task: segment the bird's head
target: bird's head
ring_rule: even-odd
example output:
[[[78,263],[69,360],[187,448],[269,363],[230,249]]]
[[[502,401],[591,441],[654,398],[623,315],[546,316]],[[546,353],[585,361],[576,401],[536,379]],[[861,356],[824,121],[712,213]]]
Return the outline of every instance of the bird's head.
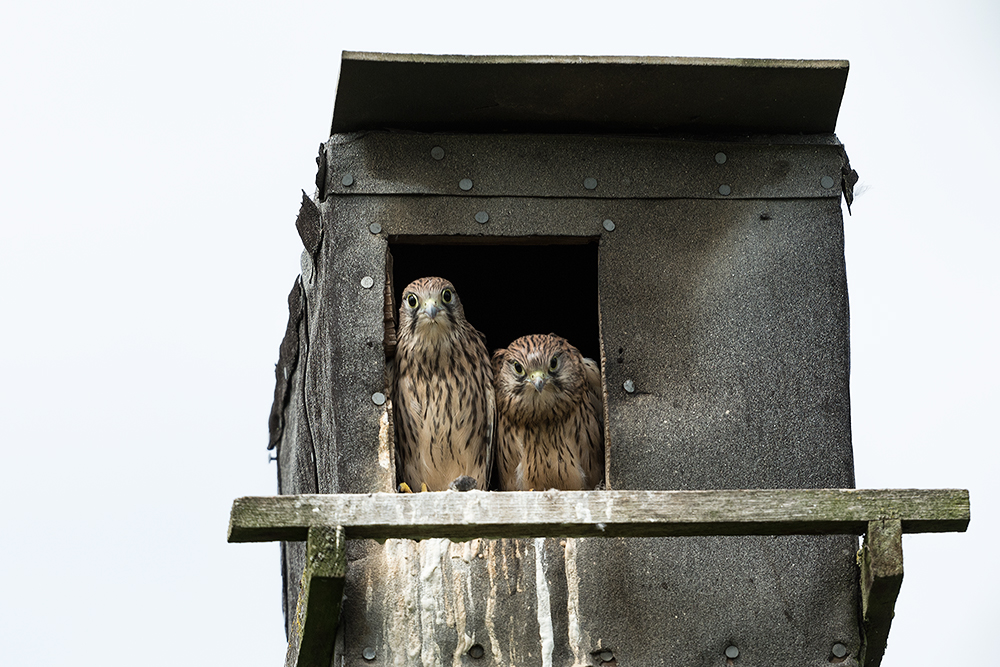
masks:
[[[450,335],[458,329],[465,320],[464,311],[456,291],[450,281],[436,277],[428,277],[419,279],[411,283],[404,289],[399,314],[401,336],[412,336],[417,334],[434,338]]]
[[[557,415],[563,402],[578,396],[583,392],[585,380],[580,352],[563,338],[550,334],[525,336],[516,340],[505,350],[498,350],[493,357],[494,372],[499,397],[506,397],[536,413],[548,412]]]

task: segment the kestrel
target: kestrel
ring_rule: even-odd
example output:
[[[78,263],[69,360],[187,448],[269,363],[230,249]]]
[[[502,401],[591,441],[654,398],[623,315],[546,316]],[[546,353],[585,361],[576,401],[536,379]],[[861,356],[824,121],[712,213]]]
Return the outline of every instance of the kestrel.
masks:
[[[597,362],[582,356],[578,349],[561,337],[551,334],[526,336],[516,340],[506,349],[497,350],[492,357],[499,417],[497,442],[501,488],[505,490],[542,490],[553,488],[564,490],[594,489],[603,479],[604,459],[603,404],[600,371]]]
[[[424,483],[429,491],[444,491],[461,476],[473,477],[477,489],[488,489],[492,467],[496,408],[490,361],[483,337],[465,318],[463,306],[453,285],[439,276],[415,280],[403,290],[391,386],[396,436],[398,481],[417,491]]]

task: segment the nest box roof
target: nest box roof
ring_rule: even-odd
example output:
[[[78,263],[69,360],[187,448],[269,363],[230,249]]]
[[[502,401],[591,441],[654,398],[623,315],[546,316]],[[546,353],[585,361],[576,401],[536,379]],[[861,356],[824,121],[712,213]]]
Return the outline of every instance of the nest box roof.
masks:
[[[850,64],[843,60],[786,60],[632,57],[515,56],[448,56],[343,52],[331,133],[389,129],[423,132],[646,134],[685,133],[794,134],[834,133]]]

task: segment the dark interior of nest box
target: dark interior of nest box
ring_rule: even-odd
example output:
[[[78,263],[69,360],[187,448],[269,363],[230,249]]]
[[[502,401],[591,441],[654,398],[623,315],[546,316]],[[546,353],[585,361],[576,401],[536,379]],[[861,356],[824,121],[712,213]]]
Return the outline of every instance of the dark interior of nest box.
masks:
[[[524,335],[553,333],[565,338],[579,349],[584,356],[600,361],[600,341],[598,303],[598,239],[586,237],[553,241],[518,240],[515,245],[508,239],[477,239],[475,244],[449,239],[423,237],[418,240],[391,240],[389,245],[393,260],[393,281],[397,314],[403,290],[410,282],[421,277],[438,276],[451,281],[462,302],[467,320],[485,336],[490,353]]]

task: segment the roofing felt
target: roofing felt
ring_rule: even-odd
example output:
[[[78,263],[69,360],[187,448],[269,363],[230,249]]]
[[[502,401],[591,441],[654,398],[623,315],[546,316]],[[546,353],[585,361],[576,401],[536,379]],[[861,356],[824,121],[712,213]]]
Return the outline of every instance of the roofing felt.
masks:
[[[834,133],[850,64],[843,60],[784,60],[644,57],[506,56],[453,56],[343,52],[331,133],[389,129],[421,132],[643,134],[811,134]]]

